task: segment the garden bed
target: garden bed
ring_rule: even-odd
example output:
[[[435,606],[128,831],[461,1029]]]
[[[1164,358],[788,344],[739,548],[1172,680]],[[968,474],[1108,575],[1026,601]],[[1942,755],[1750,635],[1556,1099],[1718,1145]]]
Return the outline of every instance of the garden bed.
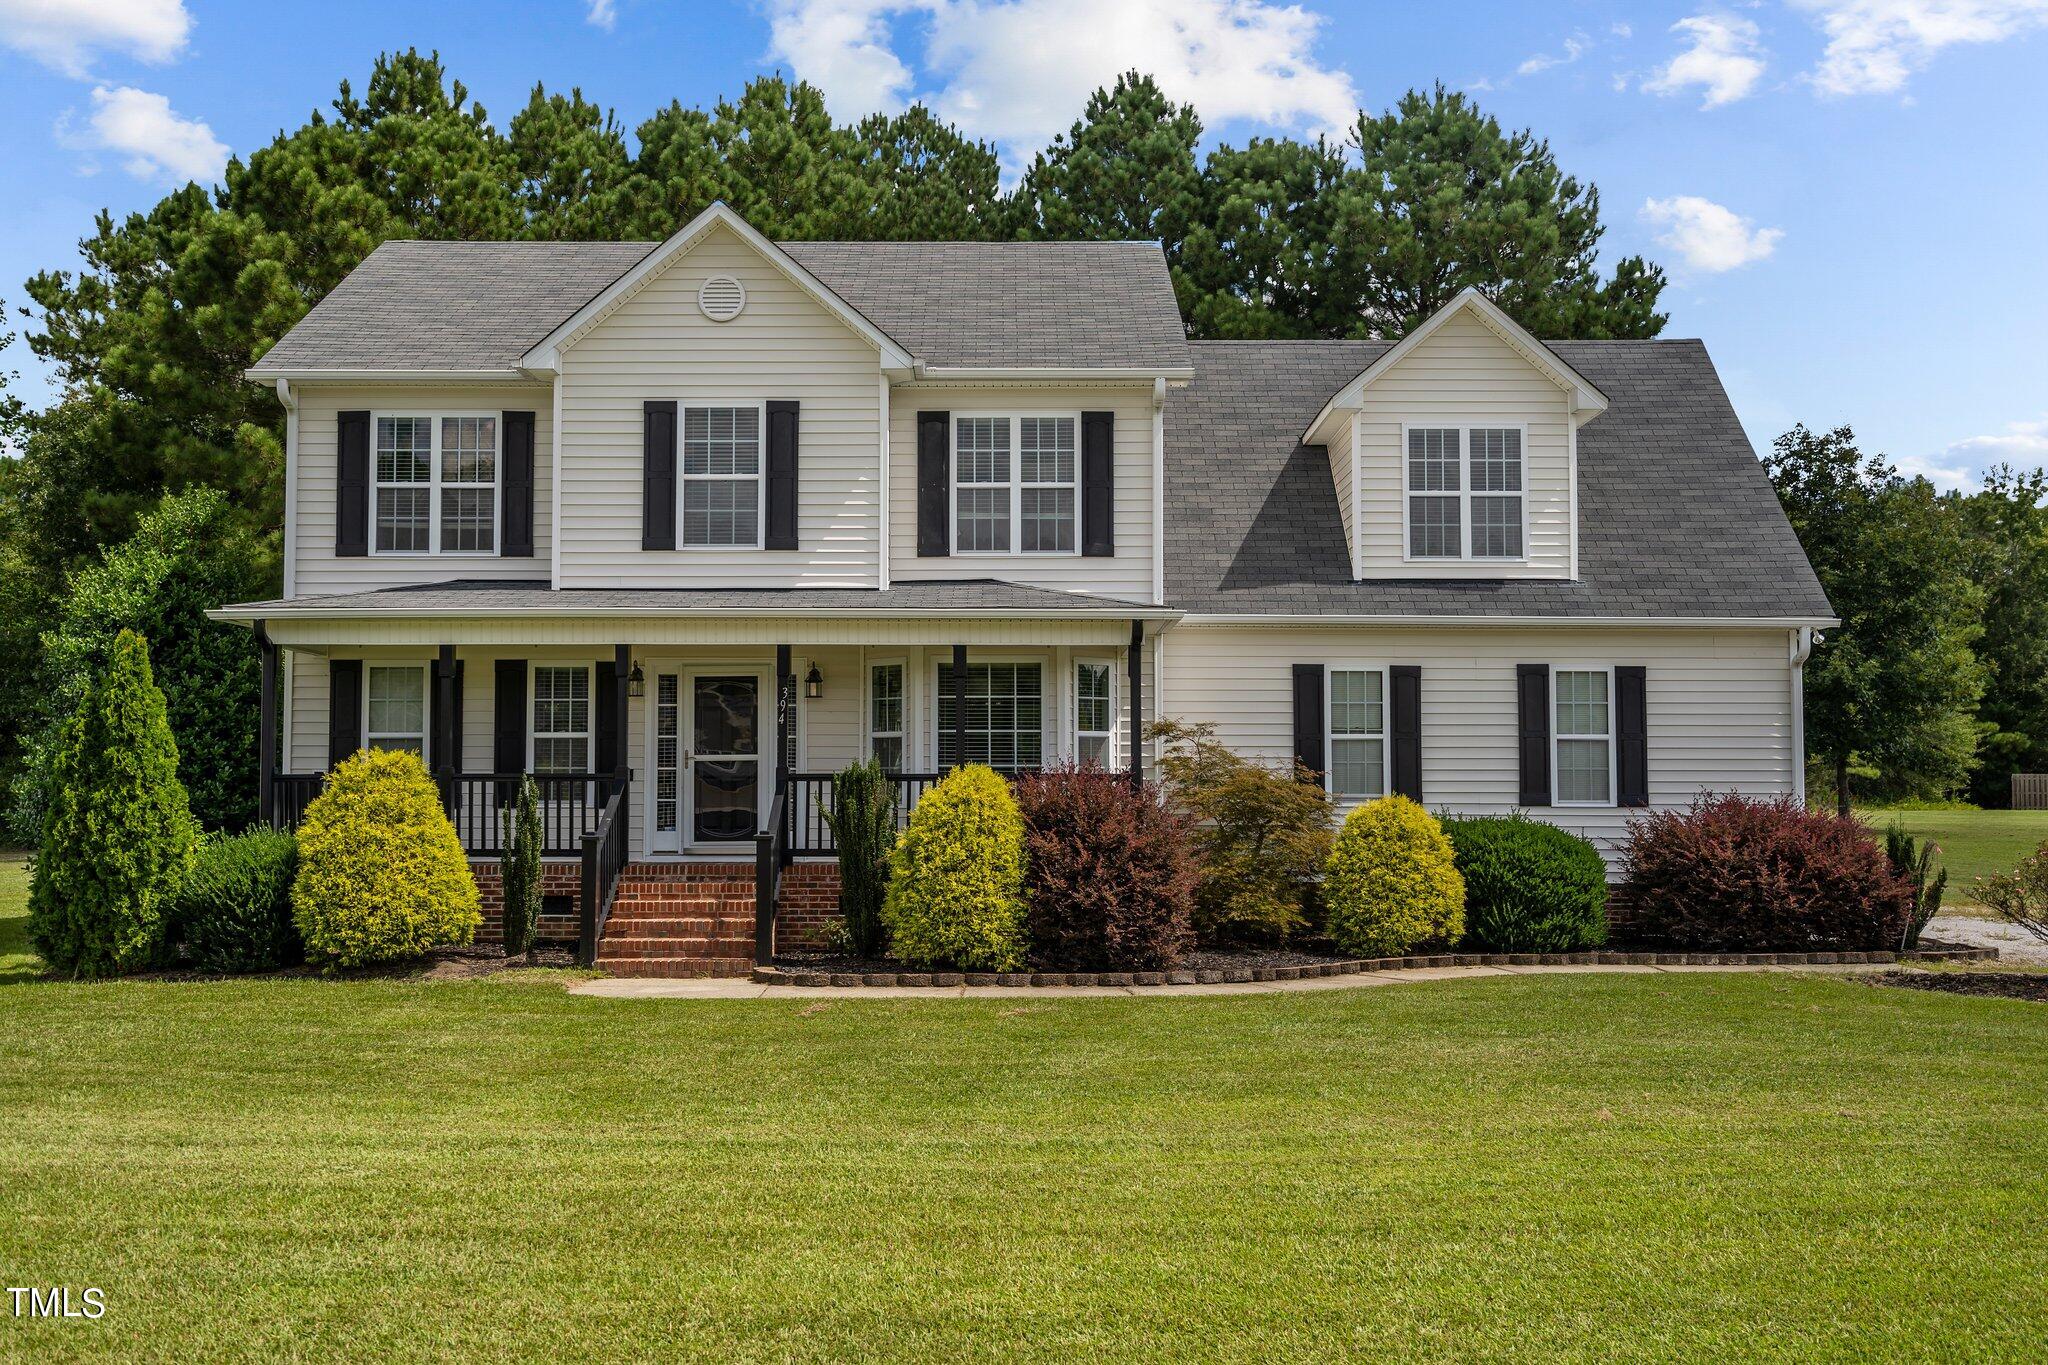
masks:
[[[2048,974],[2019,972],[1916,972],[1894,971],[1870,976],[1870,984],[1968,995],[1999,997],[2048,1003]]]

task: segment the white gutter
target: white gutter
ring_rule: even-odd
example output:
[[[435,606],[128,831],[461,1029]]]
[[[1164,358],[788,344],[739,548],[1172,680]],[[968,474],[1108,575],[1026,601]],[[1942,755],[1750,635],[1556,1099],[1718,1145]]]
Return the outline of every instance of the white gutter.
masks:
[[[932,366],[919,362],[914,371],[916,379],[936,382],[989,381],[1133,382],[1138,381],[1188,381],[1194,378],[1192,366],[1142,367],[1076,367]]]
[[[470,369],[269,369],[253,367],[243,372],[243,378],[251,383],[266,384],[281,380],[303,383],[321,382],[400,383],[474,382],[527,383],[534,382],[533,376],[518,368]]]
[[[285,513],[283,533],[283,591],[288,598],[294,594],[297,543],[296,508],[296,470],[299,442],[299,405],[287,379],[280,378],[275,381],[276,393],[286,412],[284,464],[285,492]]]
[[[1792,764],[1792,789],[1797,802],[1803,806],[1806,800],[1806,767],[1803,672],[1817,635],[1811,626],[1799,626],[1790,635],[1789,682]]]
[[[1580,627],[1624,627],[1701,629],[1756,629],[1825,628],[1839,624],[1835,618],[1813,617],[1646,617],[1414,614],[1242,614],[1186,612],[1180,618],[1186,625],[1237,625],[1315,627],[1342,626],[1425,626],[1450,628],[1470,626],[1575,628]]]
[[[251,624],[257,620],[379,622],[404,620],[489,619],[785,619],[814,620],[824,612],[859,620],[951,620],[960,619],[1085,621],[1141,619],[1172,622],[1182,618],[1178,611],[1140,604],[1104,600],[1103,608],[1091,611],[1064,609],[987,609],[968,605],[940,609],[865,607],[856,603],[827,607],[618,607],[579,609],[556,605],[533,607],[487,607],[458,605],[436,608],[381,608],[297,607],[257,603],[206,610],[207,619],[234,624]]]

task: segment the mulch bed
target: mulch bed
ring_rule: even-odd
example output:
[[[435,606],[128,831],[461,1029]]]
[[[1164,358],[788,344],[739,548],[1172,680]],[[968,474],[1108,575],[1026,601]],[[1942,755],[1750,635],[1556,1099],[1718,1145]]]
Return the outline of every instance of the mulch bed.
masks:
[[[2009,998],[2048,1003],[2048,973],[1994,972],[1888,972],[1867,977],[1868,984],[1971,995]]]

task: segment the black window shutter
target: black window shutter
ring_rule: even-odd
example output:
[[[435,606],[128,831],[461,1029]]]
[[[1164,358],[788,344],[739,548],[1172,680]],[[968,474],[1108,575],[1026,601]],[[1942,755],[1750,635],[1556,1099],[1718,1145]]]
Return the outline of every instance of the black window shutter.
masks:
[[[1551,803],[1550,726],[1550,670],[1548,664],[1519,664],[1517,668],[1519,780],[1519,804],[1526,807],[1548,807]]]
[[[950,553],[950,478],[949,413],[922,411],[917,416],[918,493],[918,555],[922,557],[944,557]]]
[[[1646,669],[1641,666],[1619,666],[1614,669],[1616,687],[1617,783],[1617,804],[1624,807],[1648,806],[1646,700]]]
[[[787,400],[771,400],[766,403],[767,431],[765,548],[772,550],[794,550],[798,548],[799,424],[799,402]]]
[[[464,687],[464,660],[457,659],[454,665],[454,686],[455,704],[452,716],[443,717],[439,714],[441,694],[437,679],[430,687],[430,741],[429,770],[438,775],[444,766],[443,747],[444,742],[452,751],[453,759],[445,764],[459,772],[463,767],[462,730]]]
[[[1394,792],[1418,802],[1422,801],[1420,682],[1421,667],[1411,665],[1390,667],[1392,765],[1391,784]]]
[[[677,484],[677,405],[675,401],[648,400],[643,406],[643,532],[642,549],[647,550],[672,550],[676,548]]]
[[[617,696],[617,667],[614,661],[601,661],[595,667],[595,760],[592,771],[600,773],[612,773],[619,767],[621,719]]]
[[[363,665],[361,660],[329,660],[329,749],[328,766],[332,768],[362,747],[362,693]]]
[[[526,701],[528,676],[526,659],[501,659],[495,662],[493,745],[493,769],[500,774],[515,774],[525,772],[527,765],[527,712]]]
[[[1114,555],[1114,480],[1113,476],[1114,414],[1110,412],[1082,412],[1081,417],[1081,462],[1082,552],[1084,556],[1105,557]]]
[[[337,414],[338,440],[336,531],[335,554],[339,557],[359,557],[368,555],[371,489],[370,472],[370,414],[366,411],[345,411]]]
[[[500,473],[502,528],[500,552],[503,557],[531,557],[534,553],[535,414],[530,411],[506,411],[500,416],[503,448]]]
[[[1293,665],[1293,709],[1294,756],[1298,765],[1320,779],[1325,767],[1325,671],[1322,664],[1297,664]]]

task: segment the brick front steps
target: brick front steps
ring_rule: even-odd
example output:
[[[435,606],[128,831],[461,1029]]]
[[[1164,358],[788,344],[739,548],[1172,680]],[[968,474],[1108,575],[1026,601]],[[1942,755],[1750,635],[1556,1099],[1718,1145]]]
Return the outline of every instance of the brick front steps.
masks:
[[[1346,960],[1295,966],[1189,971],[1185,970],[1082,973],[1007,973],[913,972],[851,973],[755,968],[750,975],[755,983],[807,987],[1116,987],[1267,982],[1432,968],[1506,966],[1630,965],[1645,966],[1802,966],[1979,961],[1996,959],[1997,949],[1943,944],[1909,952],[1716,953],[1598,951],[1572,953],[1458,954]]]

